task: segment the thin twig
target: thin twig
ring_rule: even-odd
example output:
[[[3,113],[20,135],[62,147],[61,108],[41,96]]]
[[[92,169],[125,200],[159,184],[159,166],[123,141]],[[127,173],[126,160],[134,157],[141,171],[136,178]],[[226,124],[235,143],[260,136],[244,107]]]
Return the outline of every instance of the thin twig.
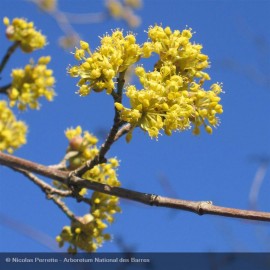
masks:
[[[41,189],[47,196],[55,194],[61,196],[61,197],[65,197],[72,196],[72,191],[70,190],[61,190],[53,187],[48,184],[30,172],[23,169],[19,169],[14,167],[13,170],[19,172],[25,176],[35,184],[41,188]]]
[[[0,94],[7,94],[9,89],[10,89],[11,85],[12,84],[9,84],[5,85],[1,87],[0,88]]]
[[[266,212],[244,210],[233,208],[227,208],[213,205],[211,201],[190,201],[171,198],[164,197],[153,194],[149,194],[118,187],[113,187],[93,181],[83,179],[73,175],[70,178],[69,172],[67,172],[55,169],[33,162],[7,154],[0,152],[0,164],[1,164],[10,168],[17,168],[30,171],[56,180],[62,183],[66,184],[68,183],[76,187],[89,189],[101,192],[107,194],[143,203],[147,205],[173,208],[196,213],[200,215],[206,214],[224,216],[236,218],[240,218],[259,221],[266,221],[270,222],[270,213]]]
[[[130,131],[132,128],[131,123],[130,125],[129,123],[125,125],[120,128],[116,134],[114,138],[114,141],[116,141],[121,137]]]
[[[48,198],[50,199],[64,212],[69,219],[75,221],[79,221],[75,215],[67,206],[59,197],[51,196]]]
[[[67,161],[71,158],[76,156],[77,154],[78,156],[78,151],[70,151],[68,152],[67,152],[63,159],[57,164],[51,165],[48,166],[51,168],[53,168],[61,170],[66,170],[67,168]]]
[[[92,169],[95,165],[106,162],[105,156],[106,154],[109,150],[112,144],[114,143],[116,135],[119,129],[123,123],[120,118],[120,114],[118,110],[115,108],[114,122],[112,127],[105,141],[102,145],[99,151],[99,154],[93,159],[87,162],[83,165],[70,173],[70,177],[72,175],[82,176],[87,170]],[[122,92],[125,81],[124,78],[125,74],[125,70],[124,72],[119,73],[119,75],[117,87],[117,93],[113,95],[114,102],[118,102],[121,103],[122,101]]]
[[[1,73],[8,61],[11,56],[19,45],[19,42],[14,42],[8,49],[1,62],[0,67],[0,73]]]
[[[21,169],[16,168],[12,168],[13,170],[23,174],[24,175],[30,180],[41,188],[42,191],[46,194],[49,199],[51,199],[50,195],[57,195],[63,197],[74,197],[79,202],[84,202],[89,205],[91,205],[91,199],[83,197],[79,193],[75,193],[71,190],[61,190],[53,187],[42,180],[33,174],[28,171]],[[54,167],[49,166],[49,168],[56,168]],[[56,169],[58,169],[61,170],[58,168]]]
[[[39,178],[33,174],[29,172],[22,169],[13,168],[13,170],[17,171],[23,174],[24,175],[34,183],[40,187],[42,191],[46,194],[47,198],[53,201],[66,215],[69,219],[73,220],[77,220],[76,216],[74,214],[59,197],[54,196],[56,193],[56,195],[65,196],[72,196],[72,192],[71,190],[63,191],[52,187]]]

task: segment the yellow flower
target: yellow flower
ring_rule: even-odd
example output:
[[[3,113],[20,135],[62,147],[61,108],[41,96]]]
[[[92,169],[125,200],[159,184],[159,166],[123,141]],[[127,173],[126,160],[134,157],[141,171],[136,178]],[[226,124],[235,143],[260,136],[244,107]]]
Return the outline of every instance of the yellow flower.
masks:
[[[120,72],[126,71],[129,66],[139,61],[141,57],[148,58],[155,53],[159,57],[154,66],[154,71],[148,72],[141,66],[136,67],[135,72],[143,88],[139,89],[134,85],[125,86],[127,96],[130,102],[130,108],[119,102],[114,103],[122,120],[131,124],[131,128],[125,140],[130,141],[135,127],[139,127],[148,133],[150,137],[157,138],[162,131],[167,135],[171,135],[175,131],[183,131],[194,127],[193,134],[199,134],[201,125],[205,128],[206,132],[211,134],[214,127],[218,126],[219,122],[217,115],[223,112],[219,96],[222,92],[222,85],[217,83],[212,84],[209,90],[203,86],[211,78],[205,70],[209,67],[208,56],[202,53],[202,45],[191,42],[193,34],[191,29],[177,30],[172,30],[168,27],[155,26],[148,29],[148,42],[138,45],[134,34],[123,35],[123,31],[117,30],[110,35],[105,35],[101,40],[101,45],[94,53],[90,51],[88,43],[81,41],[80,48],[76,48],[75,57],[81,65],[70,67],[69,72],[72,77],[81,77],[78,83],[80,95],[84,96],[89,94],[91,89],[97,92],[106,89],[110,95],[116,85],[116,78]]]
[[[47,69],[47,65],[50,61],[50,57],[49,56],[45,57],[40,57],[37,64],[35,66],[32,60],[30,64],[26,65],[24,69],[13,69],[11,76],[12,78],[12,83],[11,88],[8,93],[11,108],[16,105],[21,110],[25,110],[28,106],[32,109],[39,109],[40,106],[38,101],[40,97],[45,97],[48,101],[52,101],[55,95],[53,88],[54,87],[55,79],[53,76],[53,70]]]
[[[72,252],[76,252],[77,248],[78,248],[87,252],[93,252],[103,245],[104,241],[107,241],[111,239],[110,234],[104,232],[108,225],[114,221],[114,215],[122,210],[118,206],[120,198],[95,191],[91,196],[91,208],[89,213],[79,218],[79,221],[72,221],[70,226],[65,226],[59,236],[56,237],[60,247],[64,245],[65,241],[69,243]],[[87,131],[83,132],[80,126],[76,128],[67,130],[66,133],[70,143],[67,151],[77,150],[76,158],[82,159],[80,165],[86,161],[84,153],[87,148],[90,152],[94,149],[98,150],[96,147],[97,139]],[[113,186],[120,186],[116,171],[119,165],[119,161],[115,158],[110,158],[107,163],[96,165],[85,173],[82,178]],[[58,188],[66,189],[64,185],[56,184]],[[93,159],[98,152],[89,157],[89,159]],[[72,166],[73,158],[69,158],[70,165]]]
[[[11,41],[18,42],[20,47],[24,52],[29,53],[37,49],[43,48],[46,44],[46,37],[36,30],[33,22],[28,22],[24,19],[18,18],[13,19],[12,24],[6,16],[3,20],[3,21],[7,28],[6,29],[6,34],[7,38]]]
[[[8,108],[7,103],[4,101],[0,101],[0,151],[8,151],[9,153],[13,153],[13,151],[21,146],[26,143],[26,139],[27,127],[24,122],[20,121],[17,121],[15,116],[14,116],[12,111]]]
[[[149,28],[148,33],[149,40],[142,45],[142,56],[148,58],[155,52],[158,56],[158,60],[155,65],[155,70],[147,73],[141,65],[134,70],[143,88],[138,90],[135,85],[130,85],[126,87],[126,95],[129,99],[130,103],[130,108],[126,107],[123,104],[115,102],[115,107],[120,113],[122,120],[130,123],[133,127],[127,135],[127,141],[130,141],[132,134],[132,130],[137,126],[148,132],[149,136],[157,138],[162,129],[166,135],[171,135],[173,131],[182,131],[187,130],[194,126],[193,134],[199,134],[199,128],[203,125],[206,131],[210,134],[213,132],[211,126],[216,126],[220,123],[217,115],[223,112],[222,105],[219,104],[220,100],[219,94],[222,92],[222,84],[212,84],[209,90],[205,90],[203,86],[206,80],[210,80],[210,76],[203,70],[209,67],[208,56],[201,52],[202,46],[191,42],[192,33],[190,29],[186,29],[181,32],[177,30],[173,31],[168,27],[155,26]]]
[[[74,55],[76,60],[80,61],[80,64],[69,68],[69,74],[73,77],[81,77],[78,83],[79,89],[78,93],[83,96],[88,95],[92,89],[96,92],[100,92],[106,89],[109,95],[115,87],[116,83],[115,78],[119,72],[126,71],[128,67],[138,61],[140,56],[140,46],[136,42],[135,35],[131,34],[124,36],[122,31],[116,30],[111,35],[105,35],[101,40],[101,46],[96,51],[92,53],[89,48],[89,44],[84,41],[80,41],[80,48],[77,48]]]
[[[92,159],[98,154],[98,150],[96,145],[98,141],[98,139],[93,135],[86,131],[83,132],[81,126],[77,126],[76,128],[71,128],[66,130],[65,134],[67,138],[69,141],[69,145],[67,151],[68,152],[72,151],[77,153],[78,154],[72,156],[68,161],[69,161],[69,168],[71,169],[75,169],[80,166],[85,162],[88,160]]]

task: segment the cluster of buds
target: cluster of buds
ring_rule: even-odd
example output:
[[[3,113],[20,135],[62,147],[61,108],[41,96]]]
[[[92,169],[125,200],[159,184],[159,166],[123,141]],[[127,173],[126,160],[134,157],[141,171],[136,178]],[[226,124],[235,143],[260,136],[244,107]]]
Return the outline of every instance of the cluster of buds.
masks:
[[[51,58],[49,56],[45,57],[40,57],[36,65],[34,63],[31,59],[30,64],[26,65],[24,69],[13,69],[11,74],[12,80],[12,84],[8,94],[10,101],[10,106],[12,107],[16,105],[21,110],[25,110],[28,106],[32,109],[38,109],[40,106],[38,100],[41,97],[45,97],[48,101],[52,101],[55,94],[53,87],[55,82],[55,78],[53,76],[53,72],[51,69],[47,69],[47,65],[50,61]]]
[[[4,101],[0,101],[0,120],[1,118],[0,125],[0,151],[6,151],[12,154],[14,150],[18,148],[22,145],[26,143],[26,139],[27,127],[22,121],[17,121],[16,118],[13,113],[8,107],[7,103]]]
[[[137,126],[148,132],[149,136],[157,138],[160,133],[163,129],[166,135],[171,135],[173,131],[181,131],[189,129],[193,125],[193,134],[200,134],[200,126],[203,126],[208,133],[212,133],[212,126],[218,126],[219,120],[216,115],[223,112],[222,107],[219,103],[220,99],[219,95],[222,91],[221,84],[212,84],[209,90],[205,90],[203,85],[205,81],[210,80],[210,76],[203,70],[209,67],[208,56],[201,52],[202,46],[194,43],[189,42],[192,36],[191,29],[186,29],[181,32],[177,30],[173,32],[169,27],[163,28],[159,26],[149,27],[148,34],[149,40],[142,45],[142,57],[149,57],[155,52],[159,58],[155,65],[155,70],[151,72],[146,72],[144,68],[140,66],[135,69],[135,72],[144,89],[138,90],[135,85],[129,85],[126,89],[126,94],[130,101],[130,108],[126,108],[122,103],[115,103],[116,108],[120,111],[122,120],[131,123],[134,129]],[[132,136],[132,129],[127,136],[128,142]]]
[[[24,19],[18,18],[13,19],[12,23],[11,24],[9,20],[6,16],[4,19],[4,23],[6,26],[6,35],[9,40],[18,43],[23,52],[29,53],[35,50],[43,48],[46,44],[46,37],[36,30],[33,22],[28,22]]]
[[[47,69],[47,65],[50,61],[50,57],[41,57],[36,65],[32,61],[22,69],[13,69],[11,76],[12,78],[12,82],[5,92],[8,96],[9,100],[9,106],[12,107],[16,105],[21,110],[25,110],[27,106],[33,109],[38,109],[39,105],[38,100],[41,96],[45,96],[47,100],[52,100],[55,94],[52,88],[55,82],[52,70]],[[20,18],[14,18],[11,23],[7,17],[4,17],[3,22],[6,27],[6,37],[14,43],[9,51],[10,54],[19,46],[24,53],[29,53],[42,48],[46,45],[46,37],[36,30],[33,22],[27,22],[27,20]],[[5,101],[0,101],[0,152],[5,150],[11,153],[22,145],[26,143],[26,138],[27,126],[21,121],[17,121],[15,117]],[[2,62],[3,68],[6,62]]]
[[[76,253],[78,248],[87,252],[94,252],[97,248],[101,247],[104,242],[111,239],[111,235],[105,232],[105,230],[114,220],[114,214],[121,211],[120,207],[118,205],[119,201],[118,197],[105,194],[98,192],[93,192],[91,195],[91,207],[89,213],[72,221],[70,226],[64,226],[61,233],[55,238],[61,247],[67,242],[69,245],[68,251],[72,253]],[[97,138],[86,131],[82,132],[80,125],[74,129],[70,129],[66,131],[66,135],[69,141],[68,153],[75,153],[68,160],[68,169],[75,169],[81,165],[87,160],[93,159],[98,153],[96,145],[98,141]],[[119,165],[117,158],[111,158],[106,163],[97,165],[85,172],[82,178],[113,186],[120,186],[120,182],[118,181],[116,171]],[[65,185],[55,183],[58,188],[66,189]],[[82,197],[86,194],[86,189],[79,190]]]
[[[112,33],[112,36],[106,35],[101,39],[101,46],[93,53],[91,53],[88,42],[82,41],[80,43],[80,48],[76,48],[75,55],[76,60],[80,61],[80,65],[76,65],[69,68],[69,72],[72,77],[81,77],[77,85],[81,88],[77,91],[80,95],[85,96],[89,94],[92,88],[96,93],[106,89],[109,95],[115,87],[115,79],[118,73],[126,71],[128,67],[138,61],[140,54],[140,46],[136,42],[135,35],[131,34],[124,36],[122,31],[117,30]]]
[[[131,124],[132,128],[126,137],[128,141],[132,138],[132,132],[135,127],[139,127],[148,133],[150,137],[155,138],[163,131],[167,135],[171,135],[173,131],[184,131],[193,127],[193,134],[198,135],[202,126],[210,135],[219,122],[217,115],[223,112],[219,96],[222,91],[222,84],[215,83],[205,88],[205,82],[211,79],[206,70],[209,66],[208,56],[202,53],[202,45],[190,42],[193,34],[190,29],[172,31],[168,26],[164,28],[157,25],[148,29],[148,40],[141,45],[137,44],[135,35],[130,33],[126,36],[119,30],[114,31],[111,36],[106,35],[101,40],[101,45],[94,53],[90,53],[89,44],[83,41],[81,43],[81,48],[76,49],[75,57],[82,64],[70,68],[69,72],[72,77],[80,77],[78,94],[85,96],[89,94],[91,89],[98,92],[106,89],[109,94],[116,88],[116,77],[122,72],[142,58],[149,58],[154,53],[158,55],[158,59],[154,67],[154,71],[148,72],[141,66],[135,67],[135,72],[143,88],[139,89],[134,85],[127,85],[125,93],[130,102],[130,108],[116,101],[115,106],[119,112],[122,120]],[[87,52],[90,57],[85,57]]]

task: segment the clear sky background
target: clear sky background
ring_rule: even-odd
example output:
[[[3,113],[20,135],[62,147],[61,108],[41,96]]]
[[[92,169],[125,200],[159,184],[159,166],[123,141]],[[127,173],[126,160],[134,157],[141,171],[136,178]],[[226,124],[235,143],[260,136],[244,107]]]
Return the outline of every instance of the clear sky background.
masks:
[[[117,142],[108,153],[110,157],[116,156],[122,161],[118,173],[123,187],[145,192],[191,200],[212,200],[216,205],[246,209],[249,209],[249,193],[256,173],[262,164],[262,160],[268,160],[270,153],[270,127],[269,123],[270,107],[270,30],[269,25],[270,1],[214,1],[144,0],[142,9],[138,11],[142,21],[141,26],[135,29],[139,43],[146,40],[146,32],[149,25],[160,24],[176,29],[182,30],[187,26],[197,33],[193,37],[194,42],[204,44],[203,53],[210,55],[211,67],[208,71],[212,78],[211,82],[223,82],[225,94],[221,95],[224,112],[221,116],[221,125],[210,135],[203,133],[196,138],[191,132],[175,133],[171,137],[161,136],[158,141],[152,140],[140,130],[136,131],[130,144],[123,139]],[[57,81],[56,88],[57,96],[52,103],[44,101],[40,111],[30,111],[19,113],[18,118],[24,120],[29,126],[28,143],[14,154],[46,165],[58,163],[64,154],[68,144],[63,132],[68,128],[81,125],[83,129],[99,135],[110,128],[113,118],[113,103],[111,97],[104,93],[91,95],[82,98],[75,94],[77,80],[68,76],[66,72],[67,65],[76,63],[69,49],[65,51],[58,46],[58,39],[62,34],[61,29],[51,17],[37,9],[34,4],[21,0],[1,0],[0,5],[0,17],[24,17],[31,21],[47,36],[49,43],[43,50],[27,55],[17,50],[3,72],[0,84],[4,85],[10,82],[9,75],[13,67],[24,67],[30,57],[36,59],[42,55],[52,55],[52,61],[49,67],[53,69]],[[233,252],[237,251],[266,252],[270,250],[270,232],[268,223],[251,222],[223,217],[201,216],[191,213],[162,208],[156,208],[121,199],[122,214],[116,215],[116,222],[109,228],[109,232],[113,233],[115,241],[105,244],[99,251],[122,251],[123,244],[131,251],[176,252]],[[61,251],[54,242],[54,238],[69,221],[63,213],[51,202],[47,200],[42,192],[26,178],[4,167],[0,167],[0,251],[48,252],[54,250]],[[74,25],[77,32],[94,48],[99,44],[99,37],[117,27],[130,30],[122,21],[109,20],[100,24]],[[103,1],[93,0],[59,0],[59,6],[63,11],[74,12],[97,12],[103,10]],[[257,208],[262,211],[270,211],[269,191],[270,187],[269,171],[267,172],[258,195]],[[4,36],[5,27],[0,24],[1,58],[10,44]],[[87,211],[86,207],[76,203],[71,208],[81,214]],[[146,66],[151,69],[152,61]]]

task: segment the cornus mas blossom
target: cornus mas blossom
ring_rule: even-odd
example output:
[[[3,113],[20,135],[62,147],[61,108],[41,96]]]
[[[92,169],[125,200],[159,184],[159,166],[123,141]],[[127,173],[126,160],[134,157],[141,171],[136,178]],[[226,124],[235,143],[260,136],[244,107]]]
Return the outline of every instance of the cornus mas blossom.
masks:
[[[222,92],[222,85],[218,83],[208,84],[210,77],[206,70],[209,66],[208,56],[202,53],[202,45],[191,42],[193,34],[191,29],[173,30],[156,25],[149,27],[147,40],[139,45],[134,34],[130,32],[125,34],[119,28],[100,38],[100,46],[92,52],[89,43],[80,40],[80,46],[73,52],[78,64],[68,68],[69,75],[78,78],[78,95],[87,96],[92,92],[105,92],[113,97],[114,103],[114,122],[107,138],[100,148],[97,145],[98,139],[87,131],[83,131],[80,126],[66,130],[65,134],[68,140],[68,146],[63,160],[60,164],[62,169],[71,173],[78,173],[81,178],[114,187],[120,186],[117,173],[119,162],[116,158],[107,159],[106,155],[111,146],[117,139],[126,134],[126,140],[131,141],[133,130],[138,126],[152,138],[157,138],[161,134],[171,135],[175,131],[183,131],[193,128],[193,134],[198,135],[202,126],[210,135],[219,122],[218,115],[223,112],[220,96]],[[114,214],[121,212],[118,197],[94,191],[89,194],[87,189],[76,186],[70,186],[69,181],[59,182],[52,180],[57,193],[49,195],[65,213],[71,221],[69,225],[63,227],[56,239],[60,247],[67,244],[69,252],[76,253],[78,249],[89,252],[94,252],[106,241],[110,240],[111,236],[106,229],[114,220]],[[25,136],[27,128],[23,122],[17,121],[9,107],[17,106],[21,110],[28,108],[39,109],[39,101],[42,96],[51,102],[55,95],[53,88],[55,83],[53,71],[47,68],[50,61],[50,56],[38,58],[36,65],[33,60],[22,69],[13,69],[11,75],[12,81],[7,87],[2,87],[2,92],[8,96],[9,103],[0,100],[0,151],[7,151],[11,153],[26,141]],[[25,52],[31,52],[44,46],[46,42],[46,38],[34,28],[34,24],[23,19],[15,18],[10,24],[9,19],[4,18],[4,23],[7,27],[6,36],[14,43],[10,48],[14,50],[19,47]],[[81,216],[77,216],[69,210],[64,201],[65,197],[69,192],[79,201],[85,202],[90,206],[88,212]],[[138,62],[143,58],[149,58],[158,56],[151,70],[147,70]],[[125,83],[131,69],[138,78],[138,85]],[[123,5],[136,7],[140,1],[134,0],[124,0]],[[111,6],[116,14],[118,1],[110,1]],[[55,1],[44,1],[49,4]],[[2,69],[6,63],[2,62]],[[135,65],[134,69],[129,68]]]
[[[0,151],[7,151],[12,154],[14,150],[18,148],[22,145],[26,143],[26,139],[27,127],[24,122],[20,121],[17,121],[16,118],[13,113],[8,107],[7,103],[4,101],[0,101]]]
[[[12,84],[8,94],[10,101],[10,106],[12,107],[16,105],[21,110],[25,110],[28,105],[32,109],[39,109],[40,105],[38,99],[44,96],[48,101],[52,101],[55,94],[53,87],[55,82],[55,78],[53,76],[53,72],[51,69],[47,69],[47,65],[51,59],[48,55],[45,57],[40,57],[36,65],[35,66],[33,60],[30,61],[30,64],[26,65],[24,69],[13,69],[11,74],[12,80]]]
[[[112,36],[106,35],[101,39],[101,46],[96,51],[92,53],[87,42],[83,41],[80,42],[80,48],[77,48],[74,55],[76,60],[80,61],[80,65],[74,66],[69,69],[69,72],[72,77],[81,77],[77,85],[81,88],[77,91],[80,95],[85,96],[89,94],[92,88],[95,92],[100,92],[106,89],[106,90],[109,95],[115,87],[117,73],[124,71],[133,64],[138,61],[140,54],[140,46],[136,43],[136,39],[134,35],[130,34],[125,37],[122,32],[123,31],[117,30],[110,35]]]
[[[7,94],[9,101],[9,106],[12,107],[16,105],[20,110],[24,110],[28,106],[33,109],[39,108],[38,97],[45,96],[48,100],[52,100],[54,93],[52,87],[54,84],[54,78],[52,75],[52,70],[47,69],[46,65],[50,62],[50,57],[41,57],[35,66],[32,60],[29,65],[26,65],[24,69],[13,69],[11,76],[12,78],[12,83],[7,87],[2,88],[2,93]],[[1,63],[1,72],[10,56],[18,46],[23,52],[30,53],[38,49],[43,48],[46,44],[46,37],[36,30],[33,22],[28,22],[24,19],[18,18],[14,18],[11,23],[7,16],[2,20],[6,26],[6,36],[13,44],[4,58]],[[12,154],[16,149],[26,143],[26,139],[27,127],[24,122],[18,121],[9,107],[7,101],[0,101],[0,151],[7,151]]]
[[[46,44],[46,37],[36,30],[33,22],[28,22],[24,19],[20,18],[16,18],[10,23],[9,19],[6,16],[3,21],[7,28],[6,29],[6,35],[9,40],[18,43],[23,52],[29,53],[35,50],[43,48]]]
[[[204,86],[206,81],[210,80],[209,74],[205,71],[209,66],[208,56],[202,53],[202,44],[191,43],[192,33],[191,29],[173,31],[168,27],[155,26],[148,29],[148,40],[141,45],[137,44],[135,35],[131,33],[124,36],[122,31],[116,30],[110,35],[105,35],[101,40],[101,45],[94,53],[90,51],[88,43],[81,41],[81,47],[76,49],[75,58],[80,61],[80,65],[70,67],[69,72],[72,77],[80,77],[78,85],[80,87],[78,93],[83,96],[88,95],[92,88],[96,93],[106,90],[108,94],[113,94],[117,84],[116,77],[142,58],[149,58],[154,54],[158,54],[158,60],[154,66],[153,71],[146,71],[143,66],[137,66],[134,71],[143,88],[139,89],[134,85],[126,85],[125,94],[131,104],[128,108],[121,102],[115,102],[115,107],[119,111],[122,121],[131,124],[132,128],[127,135],[127,140],[131,140],[133,128],[139,127],[148,133],[150,137],[157,138],[162,129],[166,135],[171,135],[173,131],[184,131],[193,127],[193,134],[198,135],[202,126],[211,135],[212,127],[216,127],[220,123],[217,115],[223,112],[219,96],[222,91],[222,84],[214,83],[209,88]]]
[[[113,215],[121,211],[118,197],[105,194],[94,191],[91,196],[91,207],[89,213],[72,221],[70,226],[64,226],[60,234],[55,238],[61,248],[66,241],[69,245],[68,250],[71,253],[76,253],[78,248],[88,252],[94,252],[98,248],[102,246],[103,242],[111,239],[111,234],[103,232],[114,220]],[[91,134],[87,131],[82,132],[80,125],[74,129],[68,129],[66,132],[66,136],[70,142],[66,153],[72,152],[73,154],[68,160],[69,165],[67,169],[76,169],[87,160],[92,159],[97,155],[99,151],[96,145],[98,141],[96,137]],[[118,181],[116,171],[119,164],[118,160],[115,158],[111,158],[105,163],[100,164],[85,172],[82,177],[83,179],[87,179],[112,186],[120,186],[120,182]],[[65,185],[54,182],[57,187],[64,190],[67,188]],[[85,189],[80,190],[80,195],[84,195],[87,193]]]

